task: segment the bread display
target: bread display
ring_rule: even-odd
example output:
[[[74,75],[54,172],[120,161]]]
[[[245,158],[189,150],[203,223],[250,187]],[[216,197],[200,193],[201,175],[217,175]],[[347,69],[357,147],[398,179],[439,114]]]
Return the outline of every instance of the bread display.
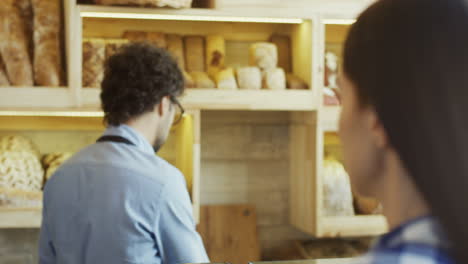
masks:
[[[42,160],[42,163],[45,170],[45,179],[46,181],[50,179],[55,171],[66,161],[72,156],[72,153],[52,153],[44,156]]]
[[[93,1],[97,4],[104,5],[117,5],[140,6],[146,6],[161,7],[184,8],[190,8],[192,3],[192,0],[95,0]]]
[[[186,88],[195,88],[196,86],[194,81],[191,75],[188,73],[184,71],[183,72],[185,87]]]
[[[43,195],[41,191],[25,191],[16,189],[4,188],[0,188],[0,208],[37,208],[42,207],[42,203]]]
[[[187,36],[184,38],[185,52],[185,60],[186,70],[189,72],[205,72],[205,41],[204,37],[200,36]]]
[[[20,136],[12,135],[8,135],[10,136],[1,136],[0,139],[0,152],[20,152],[24,151],[29,152],[33,154],[39,158],[40,154],[39,150],[35,144],[30,140],[24,137]]]
[[[0,55],[0,86],[9,86],[10,84],[6,71],[5,65]]]
[[[128,40],[126,39],[106,39],[105,42],[105,58],[107,59],[113,55],[126,44],[128,43]]]
[[[324,161],[323,172],[323,212],[324,216],[350,216],[354,215],[353,199],[349,177],[341,163],[333,159],[327,159]]]
[[[239,89],[243,89],[260,90],[262,87],[262,75],[260,69],[257,67],[244,67],[237,69],[237,78]]]
[[[191,72],[190,74],[195,84],[195,87],[198,88],[216,88],[216,86],[212,79],[211,79],[207,73],[203,72]]]
[[[263,88],[271,90],[285,90],[286,88],[286,76],[284,70],[280,68],[276,68],[272,69],[266,70],[263,73]]]
[[[62,62],[61,51],[62,51],[60,39],[61,33],[61,9],[60,0],[32,0],[34,15],[34,77],[36,85],[43,86],[56,87],[62,85]]]
[[[307,83],[305,81],[291,73],[287,73],[286,75],[287,87],[289,89],[308,89],[309,87]]]
[[[33,72],[28,43],[27,28],[27,23],[23,20],[20,9],[15,4],[16,0],[3,0],[0,6],[0,52],[6,67],[7,74],[11,85],[18,86],[33,86]]]
[[[217,73],[215,78],[216,82],[216,85],[218,89],[227,90],[234,90],[238,88],[234,72],[235,71],[231,68],[227,68],[223,70],[222,70]]]
[[[173,34],[169,34],[166,36],[167,44],[167,50],[170,52],[177,62],[180,68],[180,69],[184,70],[185,68],[184,46],[182,35]]]
[[[263,70],[268,70],[277,68],[278,62],[278,53],[276,45],[272,43],[262,42],[251,45],[250,50],[250,66],[256,66]]]
[[[104,66],[106,45],[104,39],[85,39],[83,43],[83,87],[87,87],[96,88],[100,87],[104,74]]]
[[[292,64],[291,41],[290,37],[285,35],[273,35],[271,38],[271,42],[276,45],[278,52],[278,67],[282,68],[288,73],[292,72]]]
[[[226,55],[225,46],[225,41],[223,37],[219,35],[211,35],[206,37],[206,68],[209,75],[213,77],[220,71],[224,69],[225,63],[225,53]]]
[[[127,39],[131,42],[147,42],[161,48],[165,48],[167,47],[166,36],[164,33],[156,32],[134,31],[125,31],[123,35],[123,39]]]

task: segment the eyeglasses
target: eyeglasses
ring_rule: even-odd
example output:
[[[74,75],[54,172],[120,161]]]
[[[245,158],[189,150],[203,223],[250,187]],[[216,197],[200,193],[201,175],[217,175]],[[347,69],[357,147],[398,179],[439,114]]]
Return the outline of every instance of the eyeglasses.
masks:
[[[185,111],[185,110],[181,104],[174,96],[170,96],[170,100],[173,101],[171,102],[177,106],[176,113],[174,119],[173,125],[180,123],[183,118]]]

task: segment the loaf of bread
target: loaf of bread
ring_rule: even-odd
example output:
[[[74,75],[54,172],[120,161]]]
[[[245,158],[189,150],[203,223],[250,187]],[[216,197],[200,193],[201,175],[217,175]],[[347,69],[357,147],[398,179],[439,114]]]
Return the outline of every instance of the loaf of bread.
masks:
[[[211,35],[206,38],[206,66],[208,74],[213,77],[220,71],[224,69],[225,59],[225,41],[223,37],[219,35]]]
[[[134,31],[125,31],[123,35],[123,39],[127,39],[131,42],[146,42],[161,48],[167,48],[166,36],[164,33],[156,32]]]
[[[28,45],[28,37],[25,33],[26,31],[26,24],[23,20],[19,8],[14,4],[16,0],[2,0],[0,7],[0,52],[6,67],[7,75],[11,85],[18,86],[32,86],[34,82],[33,77],[32,65]]]
[[[190,74],[195,84],[195,87],[198,88],[205,88],[209,89],[211,88],[215,88],[216,86],[212,79],[211,79],[207,73],[203,72],[191,72]]]
[[[34,20],[33,9],[31,0],[16,0],[15,4],[16,8],[18,8],[20,15],[21,19],[24,21],[25,27],[24,26],[25,35],[27,38],[28,51],[29,57],[30,57],[32,61],[34,57],[34,43],[33,39],[34,25]]]
[[[170,52],[177,62],[181,70],[185,70],[185,66],[184,47],[182,36],[181,35],[173,34],[169,34],[166,36],[167,40],[167,50]]]
[[[185,50],[185,58],[186,70],[189,72],[205,72],[205,41],[204,37],[200,36],[188,36],[184,38]]]
[[[250,65],[259,67],[263,70],[275,69],[278,64],[278,53],[276,45],[272,43],[262,42],[251,45],[250,50]]]
[[[42,163],[45,170],[45,179],[46,181],[50,179],[55,171],[66,161],[72,156],[72,153],[52,153],[44,156],[42,160]]]
[[[10,82],[9,82],[6,70],[5,65],[0,55],[0,86],[10,86]]]
[[[32,153],[27,151],[0,151],[0,188],[13,188],[30,191],[38,191],[42,189],[44,172],[38,157]]]
[[[239,89],[245,89],[258,90],[262,88],[262,75],[260,69],[257,67],[243,67],[237,69],[237,79],[239,87]]]
[[[365,197],[357,194],[354,194],[354,207],[357,214],[368,215],[377,214],[381,214],[383,210],[381,209],[383,209],[381,204],[377,199],[369,197]]]
[[[128,43],[128,40],[126,39],[106,39],[105,42],[105,58],[107,59],[113,55],[126,44]]]
[[[286,88],[286,76],[284,70],[280,68],[275,68],[273,69],[265,70],[263,73],[263,87],[264,89],[275,90],[285,90]]]
[[[185,84],[185,88],[196,88],[196,85],[191,75],[188,73],[184,71],[183,72],[184,80]]]
[[[183,8],[187,8],[191,7],[192,1],[193,0],[94,0],[96,4],[107,5],[124,5],[147,6],[162,7]]]
[[[37,157],[39,158],[40,154],[38,147],[30,140],[29,139],[22,136],[12,135],[8,135],[4,136],[0,136],[0,152],[22,152],[24,151],[29,152],[33,154]]]
[[[307,83],[305,81],[291,73],[287,73],[286,76],[287,84],[287,88],[290,89],[308,89],[309,87]]]
[[[350,181],[349,177],[341,163],[333,159],[327,159],[324,161],[323,174],[323,210],[324,216],[350,216],[354,215],[353,200]]]
[[[103,79],[104,73],[104,67],[106,44],[103,39],[84,39],[83,44],[83,81],[83,87],[99,88]]]
[[[63,82],[62,62],[61,33],[61,0],[32,0],[34,13],[34,71],[35,83],[40,86],[44,86],[55,87],[60,86]]]
[[[292,70],[292,65],[291,42],[290,37],[285,35],[273,35],[271,38],[271,42],[277,46],[278,52],[278,67],[283,68],[289,74]]]
[[[25,191],[17,189],[5,188],[0,188],[0,208],[38,208],[42,207],[42,203],[43,195],[41,191]]]
[[[238,88],[234,72],[235,71],[231,68],[227,68],[222,70],[217,73],[215,78],[217,87],[218,89],[229,90],[235,90]]]

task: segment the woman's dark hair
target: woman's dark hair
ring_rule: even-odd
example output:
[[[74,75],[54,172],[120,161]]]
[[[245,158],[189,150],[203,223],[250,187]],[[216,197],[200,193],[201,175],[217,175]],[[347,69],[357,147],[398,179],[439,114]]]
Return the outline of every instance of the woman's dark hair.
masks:
[[[344,48],[344,73],[355,85],[358,98],[363,106],[369,105],[374,107],[388,135],[390,143],[396,150],[415,184],[429,205],[433,214],[441,224],[453,245],[452,252],[459,264],[468,262],[468,207],[468,32],[468,9],[464,0],[380,0],[367,9],[358,19],[351,29]]]
[[[184,81],[183,76],[176,62],[166,50],[144,43],[136,43],[124,46],[121,50],[107,60],[105,68],[105,74],[102,86],[101,98],[102,106],[105,116],[104,121],[109,125],[119,125],[128,121],[133,118],[152,110],[158,104],[159,104],[164,96],[178,97],[184,92]]]

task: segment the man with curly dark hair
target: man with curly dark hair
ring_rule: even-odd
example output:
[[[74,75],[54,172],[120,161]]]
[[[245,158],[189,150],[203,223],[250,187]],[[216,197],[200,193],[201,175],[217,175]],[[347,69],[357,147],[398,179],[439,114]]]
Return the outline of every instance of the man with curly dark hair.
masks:
[[[87,263],[156,263],[173,264],[209,262],[201,239],[195,229],[191,205],[184,178],[180,171],[154,154],[167,139],[172,123],[179,121],[184,111],[177,98],[184,92],[183,76],[175,61],[165,50],[143,43],[127,45],[107,61],[101,96],[102,106],[108,128],[98,142],[79,152],[61,167],[47,183],[44,192],[43,222],[41,231],[39,251],[40,263],[82,264]]]

